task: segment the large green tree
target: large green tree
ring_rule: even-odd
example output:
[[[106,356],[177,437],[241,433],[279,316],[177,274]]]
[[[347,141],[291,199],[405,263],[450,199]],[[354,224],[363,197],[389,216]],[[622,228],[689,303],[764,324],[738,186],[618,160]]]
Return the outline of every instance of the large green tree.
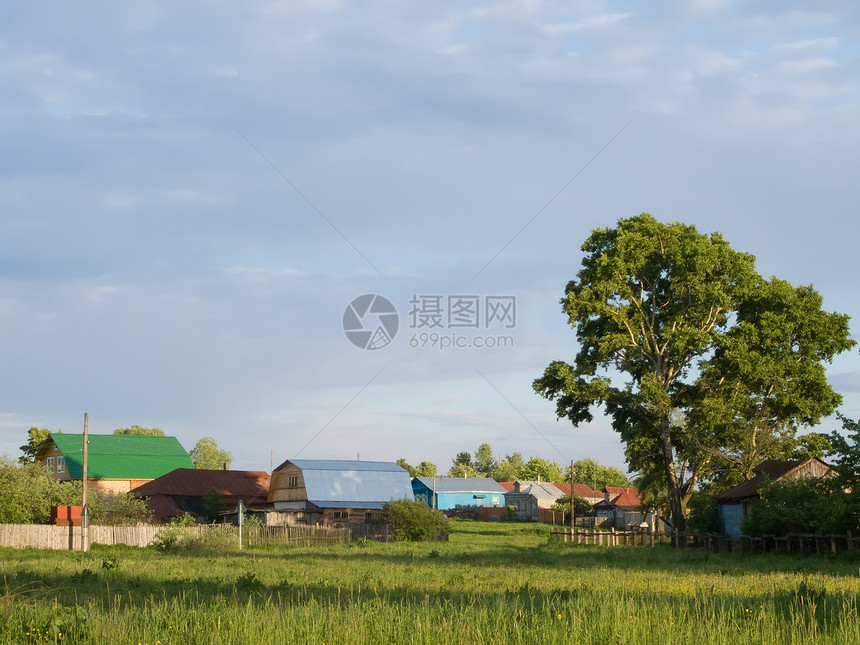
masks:
[[[229,469],[233,459],[232,453],[226,450],[219,449],[217,442],[213,437],[204,437],[199,440],[191,450],[189,454],[196,469],[214,470]]]
[[[664,224],[647,214],[619,221],[617,227],[595,230],[583,245],[584,257],[576,279],[569,282],[561,304],[581,346],[573,364],[555,360],[534,383],[535,391],[556,403],[556,413],[577,425],[593,421],[593,409],[602,404],[625,445],[627,463],[647,481],[662,480],[674,527],[684,529],[687,501],[701,478],[708,475],[717,455],[731,455],[792,430],[799,423],[813,423],[840,399],[824,380],[821,364],[854,344],[848,336],[847,316],[822,312],[811,288],[793,289],[786,283],[764,280],[756,273],[753,256],[733,250],[720,234],[701,234],[692,226],[679,223]],[[797,306],[826,327],[823,335],[808,334],[800,323]],[[792,385],[791,401],[779,399],[779,382]],[[795,383],[795,379],[806,379],[812,395]],[[763,346],[754,339],[757,331],[771,341]],[[767,385],[763,369],[774,375],[775,383]],[[718,365],[731,370],[721,381]],[[814,406],[809,397],[824,401],[823,405]]]
[[[694,390],[694,405],[688,407],[688,425],[708,430],[707,440],[700,443],[699,450],[704,456],[713,458],[713,478],[725,488],[750,478],[756,465],[765,459],[788,459],[795,453],[804,454],[802,443],[813,441],[824,451],[826,447],[812,434],[796,437],[798,428],[817,424],[822,417],[832,414],[842,399],[828,384],[824,364],[855,343],[848,336],[848,317],[822,311],[822,297],[809,286],[795,287],[780,279],[757,280],[754,292],[738,304],[733,323],[718,339],[713,357],[704,363]]]

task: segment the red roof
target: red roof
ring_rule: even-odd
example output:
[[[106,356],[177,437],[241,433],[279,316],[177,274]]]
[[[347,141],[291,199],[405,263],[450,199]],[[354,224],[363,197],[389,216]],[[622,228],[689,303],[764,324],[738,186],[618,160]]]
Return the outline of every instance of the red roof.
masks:
[[[515,482],[497,482],[497,483],[508,491],[513,491],[515,487]]]
[[[602,498],[603,496],[600,492],[595,491],[585,484],[576,483],[578,484],[574,484],[574,496],[575,496],[587,499],[592,498]],[[553,485],[565,495],[570,495],[570,491],[571,485],[568,483],[554,483]]]
[[[638,490],[633,488],[621,487],[607,486],[603,489],[609,494],[609,501],[598,502],[595,506],[607,507],[612,506],[629,509],[637,509],[641,507],[642,503]]]
[[[267,501],[269,480],[269,475],[263,471],[213,470],[204,470],[181,468],[134,488],[131,492],[138,497],[152,497],[159,495],[194,497],[203,497],[210,488],[214,488],[223,498],[241,498],[246,503]]]

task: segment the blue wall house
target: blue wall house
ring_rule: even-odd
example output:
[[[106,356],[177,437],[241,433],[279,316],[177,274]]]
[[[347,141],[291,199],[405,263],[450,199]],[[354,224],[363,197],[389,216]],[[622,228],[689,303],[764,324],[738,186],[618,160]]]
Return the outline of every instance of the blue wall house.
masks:
[[[766,460],[754,469],[754,477],[734,487],[716,495],[714,499],[718,503],[719,515],[723,532],[727,535],[738,538],[741,534],[741,524],[750,512],[751,504],[760,497],[760,491],[767,481],[805,477],[832,477],[836,472],[827,464],[816,457],[803,461]]]
[[[422,477],[412,478],[412,489],[416,500],[424,501],[429,506],[438,510],[454,510],[459,507],[500,507],[504,505],[505,488],[490,478]]]

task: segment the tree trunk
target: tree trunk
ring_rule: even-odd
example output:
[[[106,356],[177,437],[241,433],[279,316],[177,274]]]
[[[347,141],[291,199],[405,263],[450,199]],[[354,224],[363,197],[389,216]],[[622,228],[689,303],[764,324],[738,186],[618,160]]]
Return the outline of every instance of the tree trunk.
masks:
[[[661,414],[660,429],[661,447],[662,447],[666,477],[667,489],[669,499],[672,527],[679,531],[685,531],[685,517],[683,496],[675,470],[674,457],[670,432],[670,422],[668,413]]]

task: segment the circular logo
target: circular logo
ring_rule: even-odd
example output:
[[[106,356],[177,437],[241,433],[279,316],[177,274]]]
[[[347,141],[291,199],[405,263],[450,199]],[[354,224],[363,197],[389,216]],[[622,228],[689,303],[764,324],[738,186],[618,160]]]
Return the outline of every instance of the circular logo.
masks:
[[[392,342],[397,333],[399,325],[399,316],[395,307],[387,298],[377,294],[364,294],[353,299],[346,308],[343,315],[343,330],[348,340],[357,347],[364,350],[375,350],[383,348]]]

